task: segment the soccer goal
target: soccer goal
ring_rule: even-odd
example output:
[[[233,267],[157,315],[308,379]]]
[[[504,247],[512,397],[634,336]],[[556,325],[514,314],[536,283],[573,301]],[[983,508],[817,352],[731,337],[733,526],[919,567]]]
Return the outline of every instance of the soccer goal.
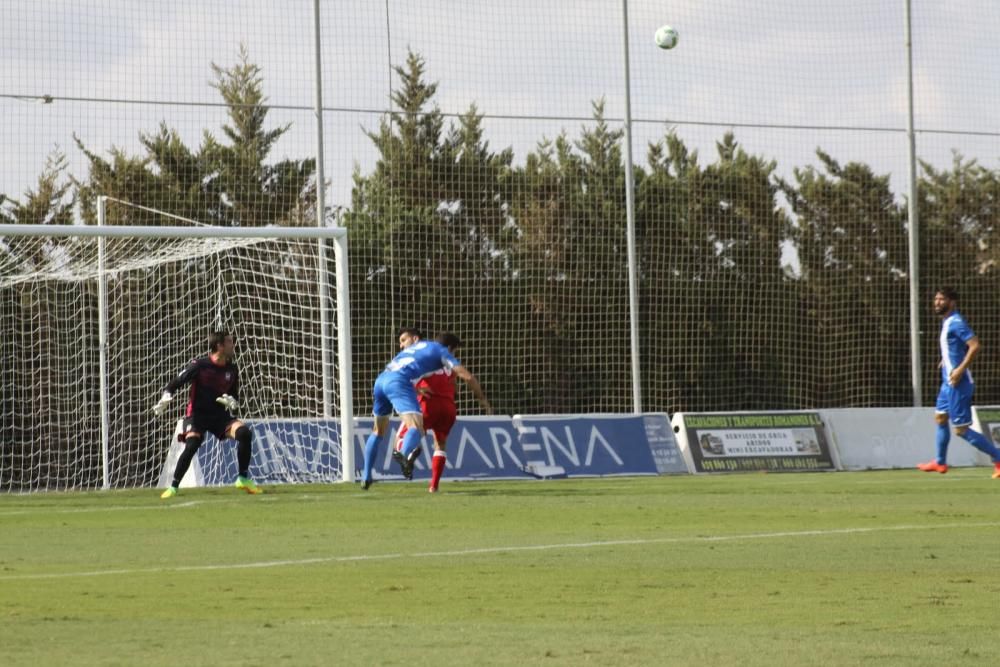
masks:
[[[296,444],[313,432],[322,442],[307,443],[302,449],[314,454],[307,464],[289,466],[286,481],[354,481],[353,424],[346,229],[340,228],[240,228],[197,226],[195,222],[166,214],[170,226],[104,226],[106,200],[98,200],[98,226],[0,225],[0,357],[3,363],[0,387],[0,492],[150,486],[157,482],[177,421],[155,418],[151,410],[166,382],[193,358],[207,354],[207,337],[212,330],[228,330],[236,336],[243,402],[238,416],[247,423],[272,424],[279,429],[300,422],[317,421],[340,428],[295,429]],[[257,442],[255,456],[266,443]]]

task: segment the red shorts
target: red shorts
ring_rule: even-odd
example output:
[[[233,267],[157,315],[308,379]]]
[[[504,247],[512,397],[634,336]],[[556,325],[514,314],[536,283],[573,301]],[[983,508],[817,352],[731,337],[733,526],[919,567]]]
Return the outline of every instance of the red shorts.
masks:
[[[438,441],[442,443],[446,442],[449,434],[457,419],[457,410],[455,404],[449,401],[428,401],[421,404],[425,430],[430,430],[434,432]]]
[[[457,410],[455,404],[450,401],[428,401],[420,400],[425,431],[433,431],[438,442],[445,443],[452,428],[457,418]],[[397,435],[397,442],[401,442],[408,428],[403,424]]]

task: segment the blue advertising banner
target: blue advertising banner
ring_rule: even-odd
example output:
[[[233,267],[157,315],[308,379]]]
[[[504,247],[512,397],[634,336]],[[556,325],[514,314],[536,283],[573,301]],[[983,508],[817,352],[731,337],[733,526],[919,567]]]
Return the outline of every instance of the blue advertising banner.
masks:
[[[333,482],[340,478],[340,427],[336,421],[320,419],[294,419],[247,422],[253,433],[253,455],[250,471],[251,476],[260,483],[287,483]],[[233,483],[237,475],[236,444],[231,440],[220,442],[208,433],[196,456],[204,485],[220,485]]]
[[[473,417],[459,417],[450,434],[447,443],[447,460],[445,477],[450,479],[513,478],[525,478],[517,435],[509,417]],[[390,423],[390,431],[386,445],[381,448],[373,471],[375,479],[403,479],[399,467],[391,458],[392,447],[396,440],[400,422],[394,418]],[[373,418],[356,419],[355,432],[355,460],[359,469],[363,461],[363,450],[364,444],[373,427]],[[429,479],[431,459],[433,454],[433,436],[429,433],[424,437],[423,452],[414,467],[414,479]]]
[[[515,416],[513,422],[517,430],[527,469],[540,469],[563,468],[568,476],[636,475],[660,473],[651,445],[645,415],[550,415],[546,416]],[[672,436],[672,430],[663,414],[664,425],[660,429],[653,428],[659,460],[667,463],[670,472],[688,472]],[[664,454],[672,448],[671,455]]]
[[[461,417],[448,438],[446,479],[523,479],[531,477],[634,475],[688,472],[666,414],[653,413],[642,415],[589,415]],[[254,454],[250,474],[264,484],[287,483],[332,482],[340,479],[340,430],[337,421],[316,419],[247,422],[254,434]],[[237,474],[235,443],[207,436],[191,469],[197,477],[194,484],[217,485],[231,484]],[[374,470],[375,480],[402,480],[400,469],[391,456],[400,421],[391,420],[389,436],[378,454]],[[373,427],[372,418],[360,418],[355,422],[355,463],[360,472],[364,444]],[[434,437],[428,433],[414,471],[414,479],[429,479]],[[174,455],[165,465],[161,482],[172,474]]]

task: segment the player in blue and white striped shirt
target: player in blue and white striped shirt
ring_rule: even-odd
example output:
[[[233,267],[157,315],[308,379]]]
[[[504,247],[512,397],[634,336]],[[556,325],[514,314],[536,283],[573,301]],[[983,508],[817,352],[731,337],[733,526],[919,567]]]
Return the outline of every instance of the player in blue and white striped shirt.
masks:
[[[957,308],[958,296],[955,289],[943,286],[934,294],[934,312],[943,319],[940,337],[942,382],[936,404],[937,435],[936,439],[937,455],[935,460],[918,465],[919,469],[928,472],[946,473],[948,469],[946,458],[950,438],[949,419],[955,434],[990,456],[994,464],[993,478],[1000,478],[1000,451],[982,434],[970,428],[973,420],[971,411],[974,383],[969,366],[981,348],[979,340]]]

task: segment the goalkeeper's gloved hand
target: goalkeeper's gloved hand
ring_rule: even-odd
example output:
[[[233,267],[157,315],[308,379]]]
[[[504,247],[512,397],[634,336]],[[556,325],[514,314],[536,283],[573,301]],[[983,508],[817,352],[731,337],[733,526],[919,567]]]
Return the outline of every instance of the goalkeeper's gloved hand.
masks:
[[[158,402],[153,406],[153,411],[156,416],[161,416],[166,410],[173,397],[171,393],[165,391]]]
[[[227,411],[231,413],[235,412],[239,405],[238,401],[235,398],[228,394],[224,394],[215,399],[217,403],[221,404]]]

